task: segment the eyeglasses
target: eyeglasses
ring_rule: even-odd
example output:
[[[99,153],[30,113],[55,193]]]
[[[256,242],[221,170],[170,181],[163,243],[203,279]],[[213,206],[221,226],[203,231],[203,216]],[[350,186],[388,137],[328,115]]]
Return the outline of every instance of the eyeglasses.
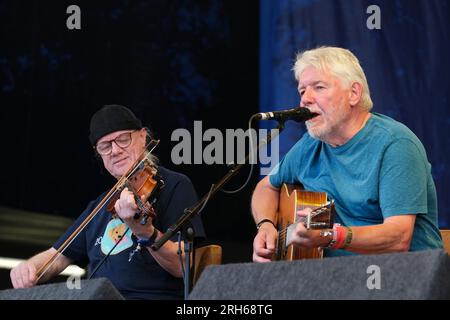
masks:
[[[103,141],[97,144],[94,148],[100,155],[109,155],[112,151],[112,142],[115,142],[118,147],[122,148],[126,148],[131,144],[132,140],[132,136],[131,134],[137,130],[133,130],[135,131],[126,132],[119,135],[114,139],[112,140],[107,141]]]

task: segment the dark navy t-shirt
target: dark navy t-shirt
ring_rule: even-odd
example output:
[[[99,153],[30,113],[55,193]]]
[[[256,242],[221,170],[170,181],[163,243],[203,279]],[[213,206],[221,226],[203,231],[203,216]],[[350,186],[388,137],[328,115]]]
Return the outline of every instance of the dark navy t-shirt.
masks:
[[[183,278],[176,278],[163,269],[145,248],[134,254],[130,262],[128,261],[130,254],[137,246],[136,239],[129,229],[123,238],[94,274],[93,278],[107,277],[126,299],[183,299]],[[119,219],[113,219],[110,213],[104,207],[74,240],[63,253],[67,257],[74,260],[76,264],[82,267],[88,266],[90,274],[97,265],[114,246],[118,239],[127,230],[127,226]],[[161,191],[155,206],[156,217],[153,221],[154,226],[161,232],[165,232],[170,226],[174,224],[183,213],[185,208],[192,206],[197,200],[196,192],[190,180],[186,176],[159,166],[158,172],[165,184]],[[92,201],[68,231],[53,245],[57,249],[88,215],[102,199],[105,194],[101,194],[96,200]],[[205,234],[201,219],[198,215],[191,220],[197,238],[203,238]],[[171,240],[176,241],[178,236],[174,236]]]

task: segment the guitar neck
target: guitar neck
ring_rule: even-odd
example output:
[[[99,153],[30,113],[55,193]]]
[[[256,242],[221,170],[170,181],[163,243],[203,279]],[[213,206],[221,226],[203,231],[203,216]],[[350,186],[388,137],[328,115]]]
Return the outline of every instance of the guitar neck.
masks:
[[[283,230],[279,234],[279,241],[281,240],[285,248],[291,244],[292,244],[292,239],[296,228],[298,224],[302,223],[307,229],[324,229],[330,227],[329,222],[314,221],[314,217],[315,218],[326,213],[331,213],[331,208],[333,204],[333,200],[332,202],[324,206],[315,209],[307,216],[302,217],[297,221],[289,225]],[[281,237],[285,238],[285,242]]]

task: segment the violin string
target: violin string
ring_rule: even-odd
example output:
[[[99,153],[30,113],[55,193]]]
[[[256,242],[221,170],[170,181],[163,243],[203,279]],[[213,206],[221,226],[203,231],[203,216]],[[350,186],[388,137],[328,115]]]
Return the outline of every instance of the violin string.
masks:
[[[148,214],[147,210],[144,207],[144,205],[140,198],[137,195],[136,197],[137,193],[136,190],[130,185],[129,185],[127,181],[125,184],[126,188],[132,192],[135,196],[135,201],[138,208],[140,212],[142,212],[146,214]]]

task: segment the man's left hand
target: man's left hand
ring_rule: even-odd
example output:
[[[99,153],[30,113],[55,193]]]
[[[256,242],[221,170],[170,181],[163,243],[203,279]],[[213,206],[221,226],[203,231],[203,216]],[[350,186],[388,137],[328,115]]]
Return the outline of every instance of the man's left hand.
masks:
[[[135,215],[138,211],[138,207],[135,200],[135,195],[125,187],[121,193],[120,197],[116,202],[114,207],[116,212],[121,219],[129,226],[133,234],[140,238],[150,238],[154,231],[151,218],[148,219],[145,225],[140,224],[141,219],[134,219]]]

